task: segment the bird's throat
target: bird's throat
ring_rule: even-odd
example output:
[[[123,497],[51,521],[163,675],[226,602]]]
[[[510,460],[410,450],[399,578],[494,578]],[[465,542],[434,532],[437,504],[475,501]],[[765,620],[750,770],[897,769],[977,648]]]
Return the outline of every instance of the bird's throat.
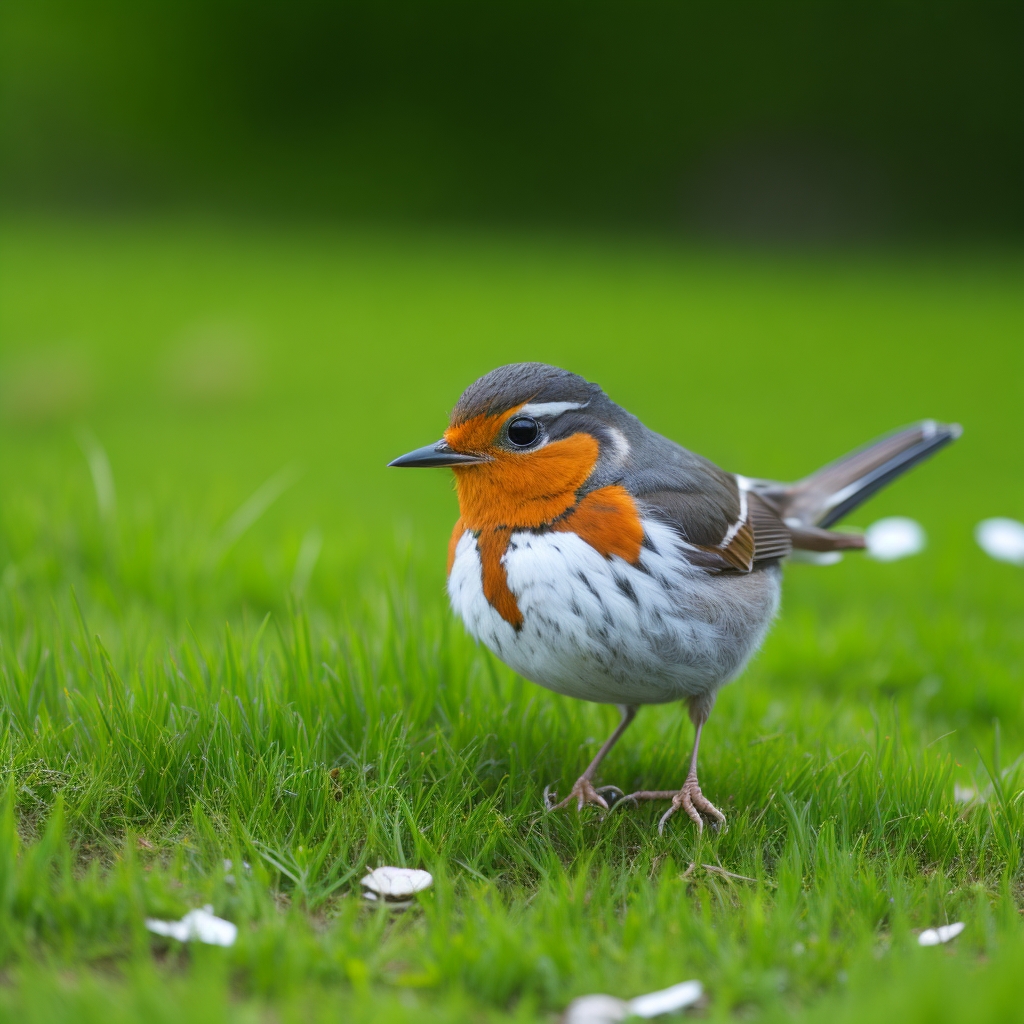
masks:
[[[454,468],[461,517],[465,527],[475,532],[496,529],[536,529],[552,523],[576,504],[578,491],[590,475],[598,459],[598,442],[591,435],[580,433],[527,453],[492,452],[492,462]]]

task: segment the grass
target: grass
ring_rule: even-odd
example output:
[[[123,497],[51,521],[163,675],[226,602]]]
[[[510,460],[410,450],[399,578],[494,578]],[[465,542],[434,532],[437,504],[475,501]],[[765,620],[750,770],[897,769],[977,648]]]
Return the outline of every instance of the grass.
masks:
[[[201,225],[44,223],[8,222],[0,255],[0,765],[0,1020],[551,1021],[573,996],[602,990],[626,997],[696,976],[706,985],[705,1017],[809,1021],[1024,1020],[1018,989],[1022,928],[1024,586],[1018,569],[986,560],[970,537],[979,518],[1024,512],[1024,450],[1018,432],[1022,367],[1019,259],[1009,254],[891,254],[774,258],[679,250],[659,242],[262,230]],[[791,478],[889,428],[925,415],[964,422],[964,439],[858,512],[861,525],[890,512],[920,519],[931,539],[924,556],[886,566],[850,556],[835,568],[789,567],[782,615],[758,660],[721,697],[704,738],[701,783],[729,816],[729,830],[700,837],[678,819],[659,838],[656,807],[608,816],[538,814],[544,784],[569,785],[615,719],[613,710],[557,697],[519,679],[466,637],[445,607],[442,559],[456,507],[445,475],[385,473],[388,458],[438,437],[460,388],[494,364],[540,357],[584,372],[651,425],[738,471]],[[691,737],[682,708],[646,709],[602,773],[624,787],[678,785]],[[357,892],[362,870],[384,862],[429,868],[437,884],[403,917],[367,906]],[[144,916],[176,916],[206,902],[241,927],[232,949],[178,945],[145,932]],[[968,928],[950,947],[918,949],[913,930],[960,919]],[[953,785],[975,787],[979,800],[957,803]]]

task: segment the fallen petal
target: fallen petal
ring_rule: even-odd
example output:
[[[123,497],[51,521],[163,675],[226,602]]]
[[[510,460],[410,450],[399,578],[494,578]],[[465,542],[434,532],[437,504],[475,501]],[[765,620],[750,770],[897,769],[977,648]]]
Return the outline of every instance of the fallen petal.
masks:
[[[363,886],[387,900],[406,900],[413,895],[430,887],[433,883],[433,876],[428,872],[420,870],[385,866],[374,870],[360,881]]]
[[[926,547],[926,535],[924,529],[915,520],[905,517],[888,517],[877,521],[865,530],[865,539],[868,555],[877,561],[891,561],[917,554]]]
[[[179,921],[169,921],[147,918],[145,921],[145,927],[150,931],[156,934],[177,939],[179,941],[186,941],[188,936],[188,929]]]
[[[694,1004],[700,999],[703,993],[702,984],[694,979],[673,986],[669,988],[635,998],[628,1003],[629,1012],[633,1015],[645,1018],[649,1018],[673,1012]]]
[[[572,1001],[563,1015],[561,1024],[612,1024],[623,1020],[630,1014],[630,1004],[620,999],[607,995],[598,994],[580,997]]]
[[[215,916],[211,904],[205,907],[187,912],[180,921],[167,921],[149,918],[145,919],[145,927],[153,933],[173,938],[179,941],[197,941],[212,945],[227,946],[233,945],[237,937],[237,925]]]
[[[822,566],[837,564],[843,560],[843,553],[839,551],[823,552],[807,551],[800,549],[794,549],[789,556],[790,561],[795,562],[811,564]]]
[[[961,804],[969,804],[978,799],[978,793],[976,789],[972,787],[965,787],[955,784],[954,787],[954,801]]]
[[[933,946],[945,943],[956,937],[964,930],[965,925],[962,921],[932,929],[927,929],[921,932],[918,938],[918,945],[923,946]]]
[[[589,995],[578,998],[571,1003],[563,1015],[561,1024],[612,1024],[630,1017],[651,1018],[676,1011],[692,1005],[702,997],[703,989],[700,981],[690,980],[666,989],[640,996],[628,1001],[604,994]]]
[[[998,517],[984,520],[978,524],[975,530],[975,538],[977,543],[988,555],[994,559],[1017,565],[1024,565],[1024,524],[1013,519]]]

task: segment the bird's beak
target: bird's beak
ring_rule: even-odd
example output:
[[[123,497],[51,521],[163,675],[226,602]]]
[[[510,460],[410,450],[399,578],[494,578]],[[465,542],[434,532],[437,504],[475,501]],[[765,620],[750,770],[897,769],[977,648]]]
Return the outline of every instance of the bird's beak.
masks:
[[[492,460],[486,456],[459,453],[450,448],[446,441],[442,440],[415,450],[399,457],[388,464],[389,467],[449,467],[484,463]]]

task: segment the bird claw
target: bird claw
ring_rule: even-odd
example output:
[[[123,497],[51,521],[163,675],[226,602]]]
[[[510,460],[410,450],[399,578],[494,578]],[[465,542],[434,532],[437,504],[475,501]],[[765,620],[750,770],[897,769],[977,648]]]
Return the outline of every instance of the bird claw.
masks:
[[[695,776],[689,776],[680,791],[638,791],[621,797],[614,806],[624,806],[628,803],[638,804],[642,800],[656,800],[667,799],[672,801],[670,808],[660,819],[658,828],[659,834],[663,834],[665,825],[675,812],[680,809],[684,810],[701,832],[703,828],[702,813],[708,817],[712,828],[717,830],[725,825],[725,816],[709,801],[704,797]]]
[[[543,797],[546,812],[550,812],[562,809],[566,807],[575,800],[577,801],[577,810],[581,812],[585,805],[590,804],[597,806],[606,811],[616,804],[623,796],[622,790],[613,785],[605,786],[595,789],[589,779],[581,776],[573,786],[568,795],[562,800],[556,803],[557,795],[552,793],[550,786],[545,787]],[[610,805],[604,794],[614,798]]]
[[[625,795],[622,789],[615,785],[605,785],[596,789],[597,793],[603,796],[612,808],[616,806],[620,800],[624,798]]]
[[[696,776],[690,776],[686,780],[679,792],[672,796],[672,804],[659,821],[658,829],[659,835],[663,834],[666,823],[681,808],[696,825],[700,833],[703,829],[702,813],[710,819],[711,827],[717,830],[725,826],[726,818],[701,792]]]

